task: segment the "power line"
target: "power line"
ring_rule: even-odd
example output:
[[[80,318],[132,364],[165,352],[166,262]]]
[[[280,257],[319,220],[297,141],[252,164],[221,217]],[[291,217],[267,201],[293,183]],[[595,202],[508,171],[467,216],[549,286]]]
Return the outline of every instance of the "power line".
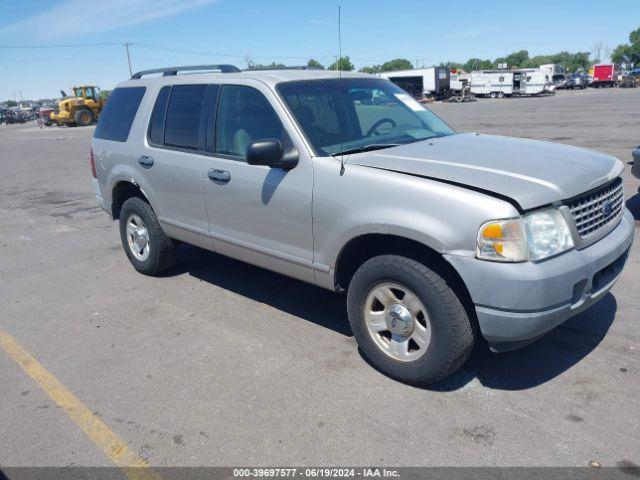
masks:
[[[0,49],[8,50],[11,49],[51,49],[74,48],[109,47],[120,46],[135,46],[147,49],[151,49],[206,56],[212,56],[243,59],[246,54],[236,53],[195,50],[143,43],[133,42],[95,42],[93,43],[56,44],[38,45],[26,45],[22,44],[16,45],[0,45]],[[259,59],[305,60],[312,58],[331,60],[334,55],[329,54],[325,55],[286,56],[276,55],[252,55],[252,58]],[[372,62],[383,62],[387,60],[358,57],[351,57],[353,61]]]
[[[43,49],[66,48],[77,48],[88,47],[111,46],[117,46],[121,43],[109,42],[103,42],[101,43],[93,43],[71,44],[58,44],[36,45],[0,45],[0,49]]]

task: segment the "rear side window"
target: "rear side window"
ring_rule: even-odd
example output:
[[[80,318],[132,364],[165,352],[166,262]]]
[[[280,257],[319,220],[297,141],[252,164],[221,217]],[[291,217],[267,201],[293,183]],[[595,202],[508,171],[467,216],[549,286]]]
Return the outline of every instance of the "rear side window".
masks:
[[[196,150],[198,149],[199,131],[203,112],[203,108],[206,85],[179,85],[172,88],[166,115],[164,137],[164,145]]]
[[[149,128],[149,140],[152,144],[161,145],[164,143],[164,132],[165,114],[169,97],[171,90],[171,86],[165,86],[160,91],[157,97],[155,105],[153,110]]]
[[[99,118],[94,134],[94,138],[123,142],[127,140],[132,124],[146,89],[145,87],[130,87],[128,88],[118,88],[113,91],[108,100],[104,109]]]

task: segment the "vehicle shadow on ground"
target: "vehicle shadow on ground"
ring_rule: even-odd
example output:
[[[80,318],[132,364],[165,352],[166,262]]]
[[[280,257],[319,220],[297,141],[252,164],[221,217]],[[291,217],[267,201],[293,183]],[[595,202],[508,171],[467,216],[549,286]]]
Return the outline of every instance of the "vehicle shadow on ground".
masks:
[[[442,381],[426,388],[435,391],[451,391],[458,390],[476,379],[485,387],[501,390],[524,390],[535,387],[548,381],[568,370],[592,352],[604,338],[614,319],[617,309],[617,304],[614,296],[609,292],[603,299],[585,311],[567,321],[535,342],[519,350],[497,354],[490,352],[485,341],[478,342],[469,359],[460,370]]]
[[[462,388],[476,379],[485,387],[503,390],[523,390],[545,383],[569,369],[585,357],[602,341],[614,319],[617,308],[615,298],[609,293],[598,303],[565,323],[534,343],[516,351],[499,354],[490,352],[486,343],[480,339],[470,357],[463,367],[443,381],[425,388],[432,391],[454,391]],[[201,280],[270,306],[346,336],[352,336],[346,312],[346,297],[297,280],[189,245],[182,245],[180,249],[180,263],[168,275],[187,273]]]
[[[626,206],[631,212],[633,216],[636,221],[640,220],[640,193],[637,193],[626,201]]]
[[[177,268],[167,273],[171,275],[186,273],[199,279],[243,296],[255,301],[267,304],[275,308],[346,336],[352,336],[346,313],[345,297],[327,290],[242,262],[189,245],[182,245],[179,252],[180,260]]]

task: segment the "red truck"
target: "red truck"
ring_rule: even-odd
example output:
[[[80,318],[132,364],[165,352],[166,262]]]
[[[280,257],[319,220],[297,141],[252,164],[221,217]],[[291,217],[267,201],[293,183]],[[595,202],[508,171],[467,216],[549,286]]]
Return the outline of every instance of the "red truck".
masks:
[[[593,66],[593,87],[613,87],[617,80],[617,75],[616,70],[614,64],[599,64]]]

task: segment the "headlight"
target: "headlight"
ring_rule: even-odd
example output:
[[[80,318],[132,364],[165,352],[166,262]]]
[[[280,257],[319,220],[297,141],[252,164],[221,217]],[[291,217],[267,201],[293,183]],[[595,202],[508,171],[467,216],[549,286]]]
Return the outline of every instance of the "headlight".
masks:
[[[538,261],[573,248],[573,240],[568,226],[562,214],[555,208],[551,207],[527,214],[520,218],[496,221],[485,223],[479,230],[477,240],[477,257],[481,259],[504,262],[521,262],[529,260]]]
[[[548,257],[561,253],[574,247],[572,236],[566,221],[558,209],[551,207],[528,214],[523,217],[526,227],[529,255],[529,259],[533,261],[541,260]]]

